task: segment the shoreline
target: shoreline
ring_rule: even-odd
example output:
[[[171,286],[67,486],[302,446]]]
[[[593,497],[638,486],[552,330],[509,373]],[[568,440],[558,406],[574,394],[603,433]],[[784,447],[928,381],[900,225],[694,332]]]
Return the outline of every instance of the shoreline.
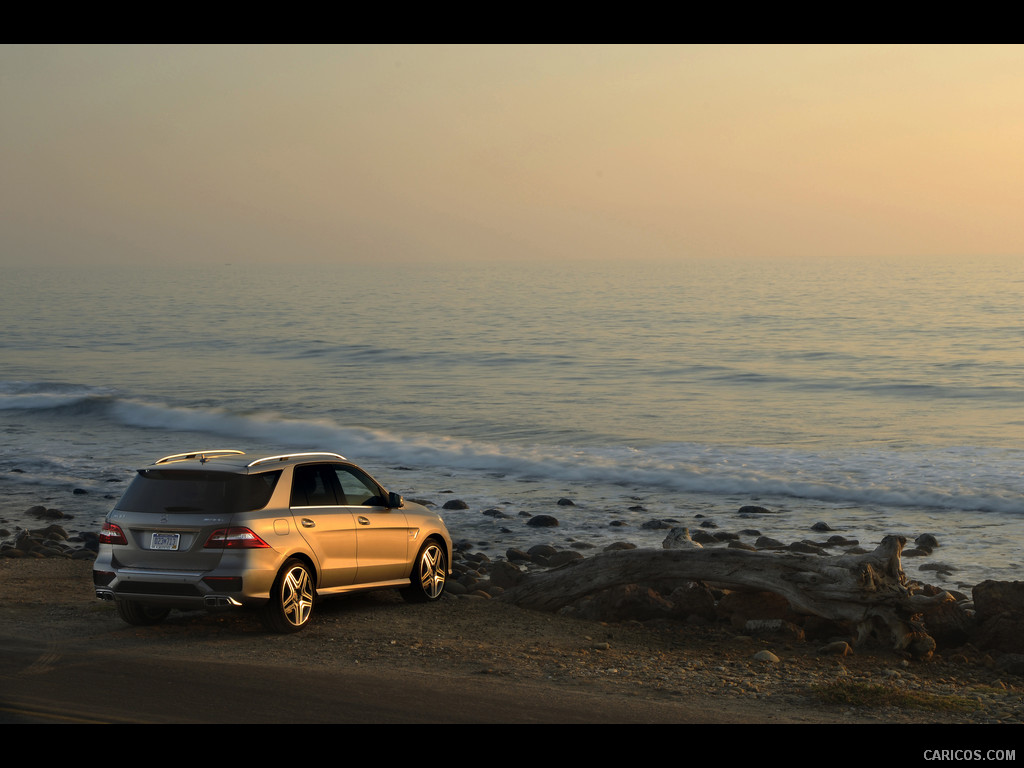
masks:
[[[86,647],[123,646],[177,656],[201,651],[206,658],[245,659],[256,665],[358,664],[362,669],[398,670],[441,669],[452,674],[526,682],[567,690],[584,690],[642,698],[671,706],[697,700],[711,722],[871,723],[876,722],[997,724],[1024,723],[1024,678],[999,669],[996,656],[969,647],[941,650],[927,661],[909,659],[877,643],[841,656],[822,652],[821,644],[780,635],[758,636],[733,629],[728,623],[655,619],[606,621],[526,610],[500,599],[498,589],[461,586],[453,579],[447,596],[423,610],[410,610],[395,593],[382,592],[321,601],[312,626],[292,637],[268,637],[248,613],[178,612],[158,627],[136,628],[121,623],[113,606],[96,601],[91,588],[91,560],[62,557],[0,557],[0,581],[4,582],[3,634],[25,638],[73,638],[70,643]],[[488,570],[484,560],[457,556],[459,577]]]

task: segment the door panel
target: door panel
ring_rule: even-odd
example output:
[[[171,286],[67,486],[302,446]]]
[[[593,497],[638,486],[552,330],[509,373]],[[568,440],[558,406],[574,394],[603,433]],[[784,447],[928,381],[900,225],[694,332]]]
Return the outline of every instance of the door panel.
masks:
[[[390,510],[383,508],[353,508],[358,546],[358,560],[357,581],[361,583],[399,579],[409,575],[409,532],[405,515],[399,510]]]
[[[357,583],[369,583],[399,579],[408,575],[409,569],[408,561],[409,537],[406,515],[400,510],[388,509],[385,505],[386,493],[368,476],[353,467],[335,465],[335,473],[339,491],[339,500],[352,511],[356,522],[356,534],[358,546],[358,567],[356,577]]]
[[[355,581],[357,566],[357,541],[354,516],[351,509],[337,503],[336,481],[331,465],[302,465],[294,468],[291,497],[291,509],[297,528],[310,547],[319,562],[321,573],[319,588],[327,588],[350,585]]]

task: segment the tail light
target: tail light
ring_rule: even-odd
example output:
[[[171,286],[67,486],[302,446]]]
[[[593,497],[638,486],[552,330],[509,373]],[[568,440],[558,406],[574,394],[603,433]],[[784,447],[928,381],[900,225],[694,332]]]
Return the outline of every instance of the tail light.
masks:
[[[105,521],[99,534],[98,539],[100,543],[119,545],[127,545],[127,540],[123,531],[118,525]]]
[[[243,549],[258,548],[269,548],[268,544],[248,528],[236,527],[235,528],[219,529],[211,533],[204,545],[204,548]]]

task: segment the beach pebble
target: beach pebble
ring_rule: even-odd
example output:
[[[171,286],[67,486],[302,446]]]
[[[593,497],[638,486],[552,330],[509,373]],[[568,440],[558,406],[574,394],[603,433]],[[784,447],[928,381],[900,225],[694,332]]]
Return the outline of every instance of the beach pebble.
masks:
[[[846,641],[834,641],[823,646],[818,649],[818,653],[822,655],[832,655],[845,656],[853,654],[853,649]]]
[[[744,515],[749,514],[772,514],[773,511],[761,506],[753,505],[745,505],[738,510],[738,514]]]
[[[549,557],[558,552],[556,548],[547,544],[538,544],[531,547],[527,551],[531,557]]]
[[[740,549],[747,551],[757,551],[757,548],[754,546],[741,541],[730,541],[727,548]]]
[[[827,542],[828,546],[855,546],[859,544],[859,540],[848,539],[842,536],[836,535],[829,538]]]
[[[673,526],[673,522],[666,520],[654,519],[656,520],[649,520],[641,525],[642,529],[648,530],[671,529]]]
[[[580,552],[573,550],[562,550],[547,558],[546,565],[553,568],[575,561],[585,558]]]
[[[554,527],[559,525],[558,521],[555,517],[548,515],[534,515],[527,521],[527,525],[535,527]]]
[[[676,550],[685,549],[703,549],[702,545],[691,538],[688,527],[678,527],[672,529],[663,541],[661,546],[665,549],[672,549]]]
[[[488,568],[488,575],[492,584],[503,589],[511,588],[521,582],[524,576],[523,572],[513,563],[506,561],[497,561]]]

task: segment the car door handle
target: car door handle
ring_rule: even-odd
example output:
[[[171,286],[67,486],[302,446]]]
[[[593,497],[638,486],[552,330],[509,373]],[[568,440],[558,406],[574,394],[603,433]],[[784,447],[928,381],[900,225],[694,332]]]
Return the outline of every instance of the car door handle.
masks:
[[[357,521],[358,521],[360,525],[370,525],[370,521],[367,517],[363,516],[359,515],[361,516],[357,516]]]
[[[315,523],[312,519],[308,518],[301,518],[301,524],[303,527],[310,528],[315,527]]]

